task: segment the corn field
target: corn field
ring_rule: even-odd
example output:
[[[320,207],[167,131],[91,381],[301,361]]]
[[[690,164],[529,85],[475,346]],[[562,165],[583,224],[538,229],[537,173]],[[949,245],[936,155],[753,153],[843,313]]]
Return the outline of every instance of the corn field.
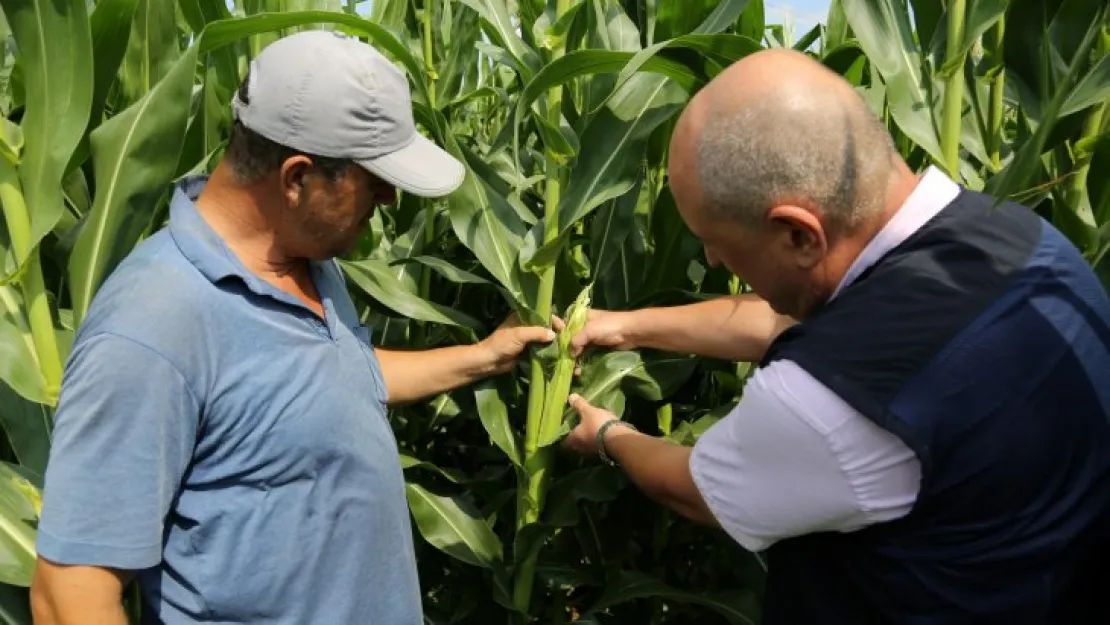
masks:
[[[1063,229],[1110,285],[1110,12],[1104,0],[833,0],[826,21],[796,36],[786,24],[767,24],[763,0],[235,0],[1,0],[5,49],[0,74],[0,530],[0,624],[31,624],[27,589],[35,563],[35,525],[63,368],[74,336],[101,282],[136,244],[165,224],[172,183],[183,175],[209,171],[220,157],[230,124],[230,101],[253,56],[277,37],[305,28],[337,29],[372,43],[408,73],[420,129],[467,165],[464,186],[441,202],[406,196],[375,214],[357,249],[340,262],[375,345],[415,348],[474,342],[513,311],[528,322],[546,324],[576,303],[609,310],[678,304],[746,288],[724,269],[711,269],[678,215],[664,171],[672,126],[689,97],[729,64],[762,48],[790,47],[813,56],[849,80],[888,126],[900,152],[918,172],[934,164],[968,187],[1019,200]],[[578,376],[558,341],[534,351],[514,372],[390,413],[406,475],[427,623],[759,623],[765,562],[718,532],[697,527],[647,500],[617,469],[561,453],[557,443],[571,426],[568,389],[623,416],[642,430],[689,445],[739,400],[750,365],[647,352],[586,353]],[[132,615],[142,608],[127,594]]]

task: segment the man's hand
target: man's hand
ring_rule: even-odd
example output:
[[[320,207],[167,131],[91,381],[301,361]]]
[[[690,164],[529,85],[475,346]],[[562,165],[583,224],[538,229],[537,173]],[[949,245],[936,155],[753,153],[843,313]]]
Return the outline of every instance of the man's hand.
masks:
[[[580,420],[577,426],[570,432],[565,440],[565,445],[573,451],[586,455],[596,455],[599,451],[596,438],[598,430],[605,422],[617,418],[612,412],[594,406],[577,394],[571,394],[568,399],[568,404],[578,413]],[[606,438],[610,439],[624,433],[632,432],[632,430],[616,424],[606,431]]]
[[[635,313],[631,311],[609,311],[597,309],[591,309],[588,314],[586,325],[571,339],[571,351],[577,358],[585,348],[591,344],[596,346],[619,350],[635,349],[638,345],[636,344],[634,323],[635,319]]]
[[[530,343],[544,343],[552,341],[557,336],[555,331],[541,326],[523,326],[514,312],[490,335],[477,343],[414,351],[376,348],[375,352],[379,360],[389,396],[389,405],[394,406],[403,405],[458,388],[509,370]],[[564,327],[562,320],[554,318],[552,323],[556,331]]]
[[[503,373],[511,369],[520,356],[530,343],[548,343],[557,337],[556,331],[561,330],[563,326],[562,320],[556,317],[553,320],[554,330],[539,326],[523,326],[515,311],[490,335],[478,343],[478,347],[483,351],[488,361],[487,372],[491,375]]]
[[[647,435],[617,424],[606,431],[604,443],[607,455],[614,459],[636,486],[649,497],[676,512],[698,523],[715,526],[717,522],[701,495],[693,479],[689,465],[692,449],[663,439]],[[580,396],[572,394],[567,401],[580,416],[580,422],[563,442],[567,448],[583,454],[596,454],[598,450],[596,436],[601,425],[616,417],[609,411],[593,406]]]

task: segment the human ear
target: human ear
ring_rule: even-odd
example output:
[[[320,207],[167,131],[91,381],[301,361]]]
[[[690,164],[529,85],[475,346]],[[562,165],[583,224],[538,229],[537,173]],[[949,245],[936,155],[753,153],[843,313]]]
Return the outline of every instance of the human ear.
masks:
[[[774,206],[768,213],[768,218],[778,233],[783,245],[790,257],[794,259],[800,269],[811,270],[824,259],[828,251],[828,242],[825,230],[819,218],[812,211],[799,207],[790,205]]]
[[[284,160],[280,168],[280,178],[282,194],[289,206],[298,206],[306,184],[306,178],[312,166],[311,158],[301,155],[297,155]]]

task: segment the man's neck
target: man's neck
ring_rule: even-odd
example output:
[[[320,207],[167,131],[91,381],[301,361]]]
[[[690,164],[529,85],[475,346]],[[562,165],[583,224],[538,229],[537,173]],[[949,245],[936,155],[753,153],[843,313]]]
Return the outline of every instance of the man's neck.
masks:
[[[869,244],[899,212],[920,182],[921,176],[915,174],[905,166],[900,166],[887,188],[883,207],[880,212],[867,222],[855,232],[843,238],[831,249],[825,267],[825,275],[822,281],[822,290],[826,296],[832,296],[852,265]]]
[[[288,255],[279,247],[277,235],[268,216],[268,211],[272,210],[265,200],[260,199],[261,194],[231,179],[230,173],[219,166],[211,175],[208,183],[196,202],[197,211],[249,271],[265,279],[276,278],[280,280],[290,276],[303,274],[307,268],[307,262],[303,259],[294,258]]]

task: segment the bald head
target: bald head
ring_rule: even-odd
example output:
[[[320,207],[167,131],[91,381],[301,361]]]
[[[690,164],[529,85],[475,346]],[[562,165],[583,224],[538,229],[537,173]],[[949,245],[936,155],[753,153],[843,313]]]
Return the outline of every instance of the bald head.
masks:
[[[886,128],[846,81],[811,58],[795,51],[776,49],[750,55],[728,67],[693,98],[679,120],[672,140],[671,163],[673,185],[685,186],[682,192],[711,215],[737,220],[753,227],[762,222],[767,211],[775,205],[789,203],[817,212],[831,230],[850,229],[883,210],[887,186],[897,170],[897,156]]]

